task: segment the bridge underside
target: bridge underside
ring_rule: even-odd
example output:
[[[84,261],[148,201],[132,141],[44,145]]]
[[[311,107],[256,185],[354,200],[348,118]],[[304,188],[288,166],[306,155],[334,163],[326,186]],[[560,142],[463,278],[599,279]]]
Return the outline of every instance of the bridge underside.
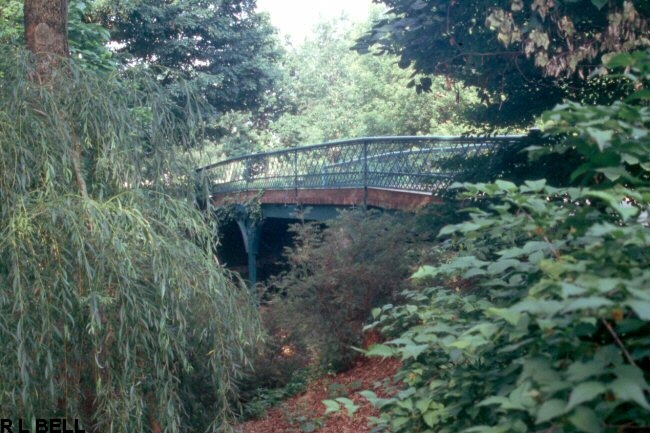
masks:
[[[267,218],[290,219],[298,218],[299,212],[303,210],[302,218],[309,220],[324,221],[336,218],[340,210],[352,207],[374,207],[389,210],[413,211],[433,203],[442,203],[441,199],[430,194],[405,191],[371,188],[346,188],[340,189],[254,190],[243,192],[214,194],[211,198],[213,206],[221,206],[231,204],[243,206],[254,201],[261,203],[262,217]],[[243,238],[248,259],[249,277],[250,282],[254,285],[257,279],[257,257],[262,229],[260,221],[251,220],[244,212],[241,219],[237,221]]]

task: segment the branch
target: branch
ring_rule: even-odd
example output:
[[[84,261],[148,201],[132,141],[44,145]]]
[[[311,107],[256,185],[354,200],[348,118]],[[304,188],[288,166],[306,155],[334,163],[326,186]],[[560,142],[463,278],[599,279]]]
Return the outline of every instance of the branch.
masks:
[[[445,67],[451,64],[455,59],[463,57],[496,57],[500,56],[507,57],[518,57],[524,54],[523,51],[500,51],[488,52],[468,51],[460,52],[454,56],[450,57],[448,61],[436,64],[434,73],[444,73],[443,66]]]
[[[603,323],[612,336],[619,347],[623,353],[627,361],[633,366],[638,367],[634,360],[624,345],[624,344],[609,322],[605,319],[601,319]]]
[[[81,194],[84,199],[89,199],[86,182],[82,170],[81,155],[82,151],[81,144],[78,137],[73,133],[73,147],[71,150],[71,157],[76,177],[77,183],[79,187]]]

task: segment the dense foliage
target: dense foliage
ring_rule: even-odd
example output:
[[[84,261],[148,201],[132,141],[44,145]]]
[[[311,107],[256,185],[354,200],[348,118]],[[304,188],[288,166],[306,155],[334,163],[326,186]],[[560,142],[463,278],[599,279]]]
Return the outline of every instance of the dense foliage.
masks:
[[[376,23],[371,31],[359,40],[356,48],[363,53],[375,46],[382,53],[398,56],[400,68],[412,67],[420,73],[442,75],[477,87],[485,108],[474,113],[474,121],[487,123],[491,127],[499,125],[526,125],[536,116],[565,98],[602,103],[618,95],[620,90],[613,81],[601,78],[587,82],[583,80],[599,65],[602,56],[650,44],[647,34],[647,18],[650,13],[649,2],[585,0],[566,1],[544,0],[476,0],[460,2],[453,0],[376,0],[389,7],[390,14]],[[420,89],[431,89],[432,82],[428,78],[412,82]]]
[[[95,2],[91,0],[68,0],[69,45],[71,57],[79,66],[102,70],[113,70],[116,66],[112,54],[107,45],[111,36],[107,29],[93,21],[91,13]],[[0,6],[0,42],[20,46],[24,45],[24,27],[23,0],[4,0]]]
[[[282,74],[276,83],[275,92],[265,100],[266,110],[276,113],[261,120],[250,112],[229,112],[221,116],[218,123],[221,138],[208,151],[212,152],[206,160],[214,160],[224,156],[234,156],[281,147],[290,147],[345,138],[388,135],[453,135],[467,132],[470,128],[462,121],[462,113],[478,102],[471,90],[438,77],[433,80],[434,92],[427,94],[417,94],[407,87],[414,71],[395,68],[396,59],[388,56],[363,56],[351,50],[355,40],[369,27],[370,23],[353,24],[343,18],[319,23],[315,28],[313,36],[300,45],[287,47],[282,59]]]
[[[47,86],[31,82],[33,63],[19,50],[5,46],[0,56],[0,162],[0,339],[4,344],[0,359],[0,406],[6,414],[32,421],[36,418],[80,419],[87,431],[221,431],[229,415],[228,401],[235,390],[234,380],[246,363],[245,350],[256,339],[255,314],[246,295],[213,260],[213,230],[195,206],[194,166],[182,150],[194,145],[200,134],[197,101],[188,93],[185,118],[194,122],[179,123],[173,112],[177,108],[163,89],[133,72],[128,80],[87,70],[61,60],[59,69],[51,71]]]
[[[439,236],[452,238],[457,257],[438,266],[425,266],[414,276],[429,282],[432,289],[405,292],[406,306],[388,305],[374,311],[377,323],[392,339],[371,349],[370,354],[400,356],[405,362],[400,374],[406,388],[390,399],[378,399],[371,391],[365,394],[382,409],[381,424],[393,432],[470,432],[483,433],[556,431],[589,433],[639,431],[650,425],[648,370],[650,359],[650,295],[647,288],[650,281],[650,117],[648,83],[650,76],[650,52],[616,55],[609,66],[624,68],[638,90],[623,100],[604,106],[567,103],[543,115],[547,132],[564,138],[555,148],[530,149],[534,152],[577,152],[582,161],[566,187],[552,187],[543,179],[516,183],[500,180],[493,183],[464,184],[467,195],[491,200],[487,210],[470,209],[470,220],[444,228]]]
[[[439,77],[434,80],[434,94],[417,94],[406,87],[414,71],[395,68],[396,58],[385,56],[363,56],[351,50],[355,40],[369,27],[370,23],[351,25],[343,19],[333,21],[320,23],[315,29],[313,38],[287,53],[289,78],[286,88],[290,111],[282,116],[273,126],[274,133],[284,146],[363,136],[397,135],[458,134],[465,130],[459,114],[468,106],[477,101],[467,90],[449,83]]]
[[[130,0],[117,2],[99,1],[98,14],[102,22],[111,32],[111,39],[116,45],[122,61],[126,64],[143,63],[150,67],[163,86],[174,86],[181,79],[191,84],[218,113],[225,113],[231,110],[255,112],[264,108],[264,98],[273,91],[279,72],[276,65],[281,53],[267,16],[256,13],[256,0],[221,0],[217,1],[189,0],[174,1],[158,0]]]
[[[285,255],[289,269],[271,281],[270,293],[275,292],[270,307],[282,312],[278,317],[284,317],[284,331],[293,333],[309,347],[315,361],[326,369],[338,371],[349,366],[358,353],[350,346],[360,347],[362,339],[361,330],[373,307],[393,300],[395,294],[405,287],[406,280],[411,271],[410,265],[416,261],[418,247],[406,216],[382,215],[376,212],[351,211],[343,213],[337,220],[329,222],[324,230],[316,222],[293,225],[294,245],[286,250]],[[386,245],[394,246],[389,250]]]

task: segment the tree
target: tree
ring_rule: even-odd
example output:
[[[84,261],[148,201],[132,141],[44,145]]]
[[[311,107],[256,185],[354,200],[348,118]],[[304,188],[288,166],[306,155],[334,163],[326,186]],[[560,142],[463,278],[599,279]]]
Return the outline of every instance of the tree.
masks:
[[[68,7],[67,0],[55,0],[46,2],[38,0],[25,0],[24,5],[25,39],[27,48],[37,55],[38,73],[41,78],[45,77],[57,61],[57,57],[69,57],[68,38]]]
[[[285,86],[291,109],[270,126],[282,145],[295,145],[362,136],[395,135],[454,134],[464,130],[459,118],[462,111],[476,101],[467,91],[456,86],[448,86],[444,79],[434,79],[434,94],[417,94],[406,87],[413,70],[404,71],[394,68],[395,58],[388,56],[384,57],[362,56],[349,49],[356,39],[370,24],[365,24],[353,26],[343,18],[329,22],[322,22],[316,27],[314,38],[288,52],[287,68],[289,77]]]
[[[648,45],[646,18],[650,12],[648,2],[582,0],[578,1],[520,0],[458,2],[454,0],[377,0],[389,7],[389,15],[375,23],[372,30],[360,38],[356,46],[358,51],[366,53],[373,47],[380,54],[398,55],[401,68],[413,67],[419,73],[441,75],[478,87],[480,97],[486,108],[474,114],[475,121],[497,125],[527,125],[537,115],[567,97],[588,102],[604,102],[615,99],[620,93],[619,84],[610,79],[583,80],[600,64],[599,58],[610,53]],[[411,83],[421,90],[429,90],[431,86],[428,80]]]
[[[92,20],[91,12],[93,0],[68,0],[68,42],[71,59],[80,66],[108,71],[114,69],[116,65],[112,58],[112,53],[107,47],[110,37],[108,30]],[[25,46],[25,31],[24,24],[25,20],[23,0],[5,0],[0,7],[0,42],[20,46]]]
[[[168,86],[178,83],[180,79],[189,80],[198,92],[203,95],[211,106],[221,113],[233,110],[254,112],[262,108],[264,96],[272,91],[278,73],[276,65],[281,53],[268,17],[257,13],[255,0],[182,0],[178,1],[160,0],[123,1],[115,5],[108,2],[99,3],[98,13],[101,20],[111,31],[113,42],[117,44],[126,64],[143,63],[151,67],[162,84]]]
[[[201,102],[189,92],[180,108],[165,89],[131,68],[125,76],[83,67],[65,58],[66,3],[35,0],[25,4],[26,40],[34,39],[32,54],[10,45],[0,46],[0,253],[0,339],[4,345],[0,358],[0,408],[34,426],[37,418],[79,419],[85,431],[226,431],[230,404],[236,392],[235,379],[247,362],[246,350],[256,338],[256,313],[243,286],[217,264],[213,255],[215,229],[196,206],[195,165],[186,151],[200,144]]]

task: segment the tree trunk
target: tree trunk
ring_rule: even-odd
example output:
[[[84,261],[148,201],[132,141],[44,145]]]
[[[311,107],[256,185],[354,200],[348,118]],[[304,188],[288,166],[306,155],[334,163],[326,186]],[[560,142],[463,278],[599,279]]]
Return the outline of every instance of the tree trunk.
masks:
[[[68,38],[68,9],[67,0],[24,0],[24,16],[26,47],[37,55],[37,78],[41,81],[47,81],[51,71],[61,57],[69,57]]]

